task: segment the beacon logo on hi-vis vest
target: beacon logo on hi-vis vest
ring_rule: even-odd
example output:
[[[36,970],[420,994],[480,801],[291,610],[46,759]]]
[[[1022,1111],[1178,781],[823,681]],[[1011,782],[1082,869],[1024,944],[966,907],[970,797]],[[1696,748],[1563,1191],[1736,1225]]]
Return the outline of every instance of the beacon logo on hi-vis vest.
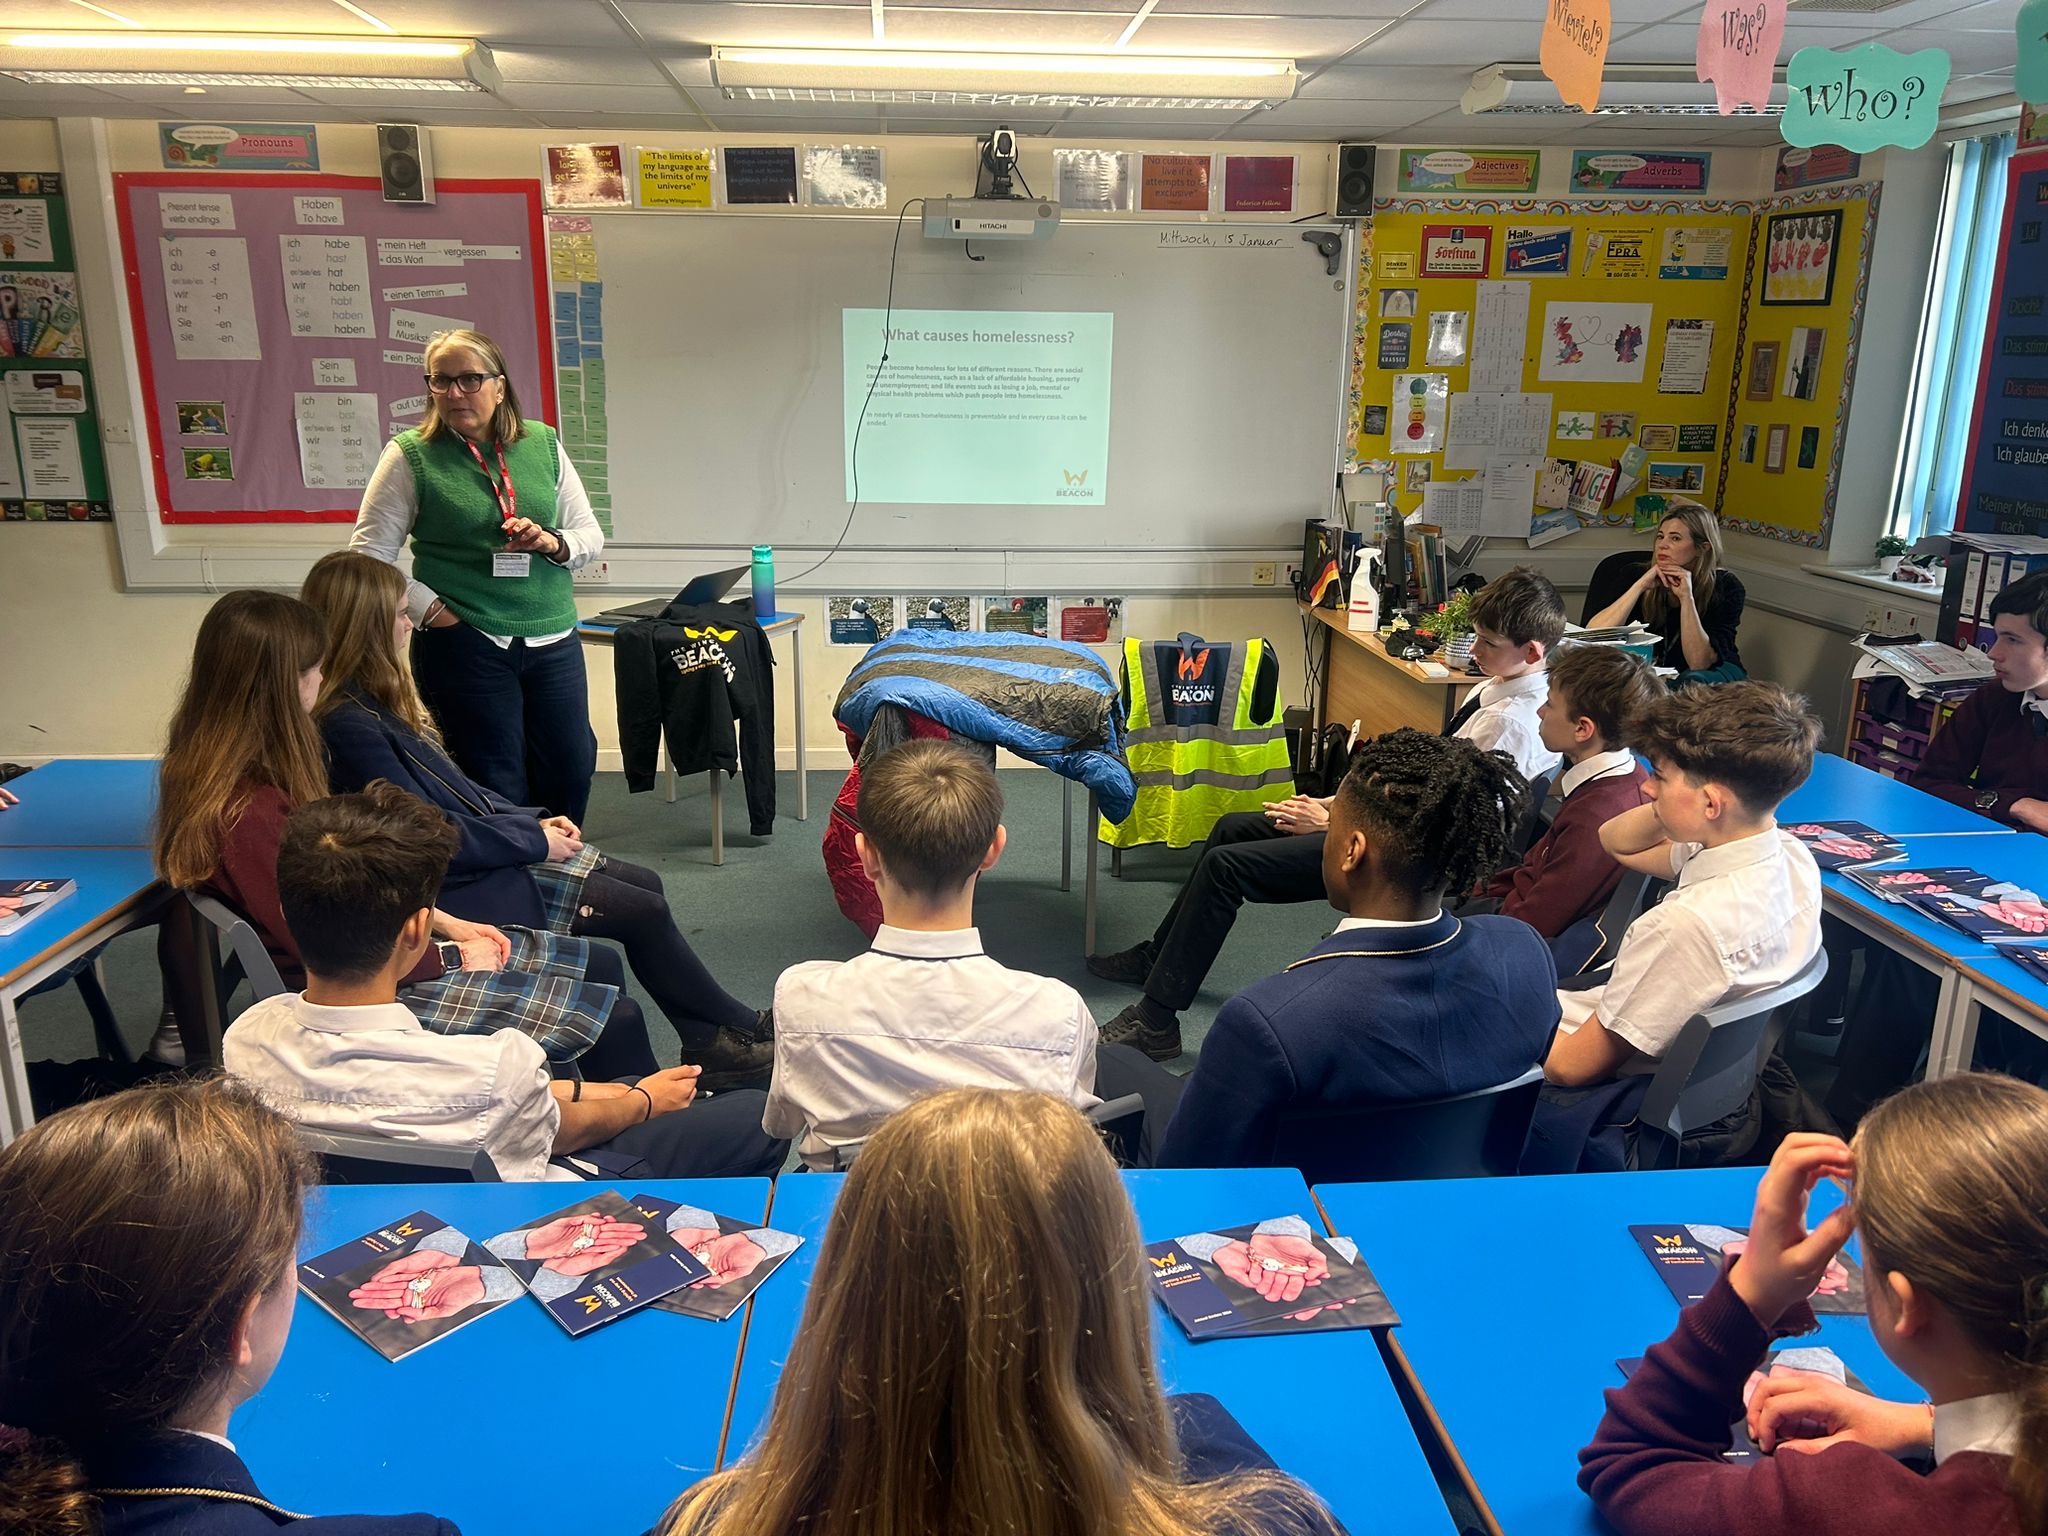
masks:
[[[1169,686],[1170,703],[1177,710],[1214,709],[1219,697],[1219,685],[1212,662],[1216,654],[1209,647],[1191,651],[1183,650],[1178,653],[1175,663],[1175,677]]]
[[[1088,485],[1090,469],[1084,468],[1078,470],[1062,468],[1063,484],[1054,492],[1058,498],[1091,501],[1099,501],[1099,487]]]

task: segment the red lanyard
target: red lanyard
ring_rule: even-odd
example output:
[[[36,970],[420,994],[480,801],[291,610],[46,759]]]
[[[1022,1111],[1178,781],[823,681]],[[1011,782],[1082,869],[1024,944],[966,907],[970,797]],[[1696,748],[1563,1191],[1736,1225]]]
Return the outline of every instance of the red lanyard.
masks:
[[[516,487],[510,478],[501,443],[495,446],[500,480],[493,481],[487,464],[475,443],[464,438],[465,445],[477,463],[492,491],[500,511],[503,523],[509,525],[516,517]]]

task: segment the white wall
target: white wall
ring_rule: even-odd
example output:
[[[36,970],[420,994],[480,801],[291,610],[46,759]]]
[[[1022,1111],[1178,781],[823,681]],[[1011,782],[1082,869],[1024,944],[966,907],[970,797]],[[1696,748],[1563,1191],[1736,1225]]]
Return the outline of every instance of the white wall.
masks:
[[[122,550],[109,526],[0,524],[0,608],[12,652],[0,677],[0,759],[154,752],[182,677],[194,629],[209,600],[202,592],[136,591],[124,580]],[[1744,653],[1753,671],[1802,687],[1834,725],[1846,690],[1846,631],[1883,595],[1810,573],[1814,563],[1862,565],[1885,513],[1940,189],[1940,150],[1889,158],[1835,542],[1828,555],[1747,537],[1734,538],[1730,561],[1748,582],[1757,611],[1744,628]],[[171,556],[192,583],[292,585],[311,558],[342,541],[341,528],[163,529],[149,512],[133,379],[122,377],[123,326],[114,322],[104,296],[88,293],[88,322],[119,516],[125,517],[130,559]],[[1127,609],[1132,634],[1164,637],[1186,628],[1216,639],[1263,634],[1284,658],[1287,699],[1302,701],[1301,626],[1285,596],[1240,594],[1136,597]],[[103,278],[112,279],[101,191],[60,159],[57,126],[44,120],[0,121],[0,167],[65,169],[83,270],[90,284],[96,242]],[[560,131],[436,129],[437,171],[449,177],[535,175],[542,144],[574,137]],[[964,187],[967,139],[908,137],[888,141],[891,190],[911,195]],[[819,763],[838,761],[830,708],[854,652],[825,646],[821,622],[805,627],[808,737]],[[1638,543],[1638,536],[1602,529],[1529,555],[1517,543],[1489,554],[1494,568],[1532,557],[1568,590],[1581,587],[1600,554]],[[64,147],[73,154],[83,135],[101,142],[114,169],[156,168],[153,123],[67,124]],[[371,130],[323,124],[325,168],[344,174],[374,173]],[[616,749],[608,655],[592,650],[593,711],[602,747]],[[1331,145],[1272,146],[1303,155],[1303,207],[1314,212]],[[1025,174],[1050,184],[1050,144],[1028,140]],[[1716,178],[1715,195],[1756,195],[1761,172],[1736,184]],[[793,742],[786,673],[777,739]],[[605,591],[583,602],[590,612],[631,596]],[[1718,153],[1739,174],[1744,151]]]

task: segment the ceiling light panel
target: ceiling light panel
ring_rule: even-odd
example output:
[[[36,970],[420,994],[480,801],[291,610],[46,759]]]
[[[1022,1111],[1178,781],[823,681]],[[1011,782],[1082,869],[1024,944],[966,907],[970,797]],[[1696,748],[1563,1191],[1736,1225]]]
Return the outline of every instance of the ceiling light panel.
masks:
[[[724,89],[831,93],[768,98],[772,99],[957,104],[981,104],[981,98],[1009,98],[1023,104],[1202,104],[1237,111],[1291,97],[1298,79],[1292,60],[1123,53],[1032,53],[989,50],[803,49],[729,47],[713,49],[713,76]]]
[[[80,33],[30,32],[0,33],[0,73],[33,84],[208,86],[260,85],[274,87],[480,93],[499,83],[487,49],[469,39],[128,32],[110,30]]]

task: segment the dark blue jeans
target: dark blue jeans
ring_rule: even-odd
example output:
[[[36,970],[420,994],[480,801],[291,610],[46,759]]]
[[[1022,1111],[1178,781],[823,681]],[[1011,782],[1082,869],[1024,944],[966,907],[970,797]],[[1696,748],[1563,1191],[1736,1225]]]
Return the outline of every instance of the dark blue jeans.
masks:
[[[538,805],[581,824],[587,809],[596,762],[596,739],[590,723],[586,671],[580,640],[575,635],[535,648],[516,638],[504,649],[466,623],[414,632],[411,659],[418,689],[440,724],[449,753],[468,775],[517,805]]]

